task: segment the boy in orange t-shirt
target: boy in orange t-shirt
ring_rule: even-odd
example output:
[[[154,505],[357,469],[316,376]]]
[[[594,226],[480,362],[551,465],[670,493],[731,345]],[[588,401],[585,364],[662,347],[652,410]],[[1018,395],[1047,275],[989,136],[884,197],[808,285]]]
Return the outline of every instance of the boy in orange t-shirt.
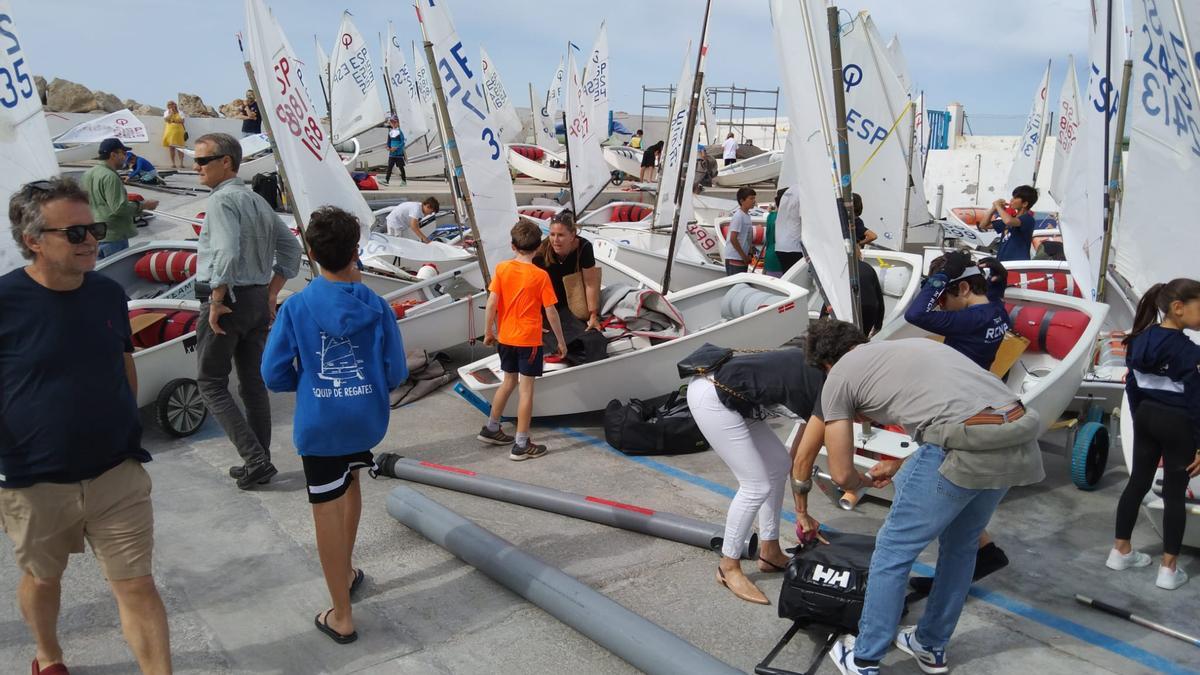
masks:
[[[559,357],[565,356],[566,349],[559,317],[555,308],[557,297],[548,274],[534,264],[533,258],[541,242],[541,229],[533,222],[522,219],[511,229],[511,241],[516,257],[497,264],[489,289],[490,293],[486,309],[485,345],[496,344],[505,378],[494,396],[488,423],[477,435],[478,440],[497,445],[513,444],[509,458],[516,462],[546,454],[546,447],[529,441],[529,431],[531,423],[535,378],[543,373],[542,320],[543,312],[559,344]],[[520,388],[515,439],[501,430],[501,417],[513,390]],[[498,338],[496,333],[497,318],[499,325]]]

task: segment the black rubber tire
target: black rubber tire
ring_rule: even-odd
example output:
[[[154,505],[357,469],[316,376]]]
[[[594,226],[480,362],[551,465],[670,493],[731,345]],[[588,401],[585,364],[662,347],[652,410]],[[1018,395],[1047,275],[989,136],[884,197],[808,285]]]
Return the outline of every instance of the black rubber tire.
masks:
[[[177,378],[167,383],[159,393],[155,405],[156,419],[161,429],[169,435],[180,438],[192,435],[201,427],[207,418],[208,412],[199,391],[197,382],[189,378]]]

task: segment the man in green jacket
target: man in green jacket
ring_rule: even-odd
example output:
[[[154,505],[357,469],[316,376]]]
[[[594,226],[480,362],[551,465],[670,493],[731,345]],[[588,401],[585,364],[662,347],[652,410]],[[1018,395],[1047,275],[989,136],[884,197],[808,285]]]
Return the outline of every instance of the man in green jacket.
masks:
[[[148,199],[140,203],[130,201],[124,185],[116,171],[126,165],[128,148],[118,138],[109,138],[101,142],[99,156],[101,163],[86,171],[81,182],[88,195],[92,214],[96,221],[108,224],[107,234],[99,245],[98,257],[102,258],[127,248],[129,239],[137,234],[135,219],[142,209],[155,209],[159,204],[157,200]]]

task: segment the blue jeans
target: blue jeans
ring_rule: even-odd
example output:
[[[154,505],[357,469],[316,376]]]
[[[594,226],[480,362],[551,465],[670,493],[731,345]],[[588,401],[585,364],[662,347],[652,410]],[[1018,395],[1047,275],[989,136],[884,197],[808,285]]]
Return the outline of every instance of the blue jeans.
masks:
[[[98,259],[102,259],[107,256],[111,255],[126,249],[129,247],[129,240],[119,240],[117,241],[104,241],[99,243],[98,254]]]
[[[737,264],[726,261],[725,266],[726,276],[730,276],[748,271],[748,264]]]
[[[855,648],[855,658],[866,661],[879,660],[885,655],[896,634],[903,607],[907,580],[914,562],[922,551],[936,538],[939,546],[934,586],[916,632],[917,642],[929,649],[945,648],[957,624],[972,580],[979,537],[1008,489],[977,490],[959,487],[941,475],[938,470],[947,453],[939,446],[924,443],[907,461],[894,479],[895,495],[892,507],[878,535],[870,567],[866,597]]]

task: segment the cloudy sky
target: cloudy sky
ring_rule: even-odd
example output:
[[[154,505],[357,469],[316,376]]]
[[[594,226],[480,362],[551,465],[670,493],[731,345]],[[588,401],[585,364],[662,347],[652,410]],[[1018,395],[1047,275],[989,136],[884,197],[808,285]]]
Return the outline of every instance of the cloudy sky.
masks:
[[[181,91],[199,94],[213,106],[240,96],[248,86],[234,36],[244,25],[242,0],[9,0],[34,73],[63,78],[158,106]],[[975,133],[1017,133],[1048,58],[1055,61],[1050,100],[1056,99],[1068,53],[1084,54],[1090,0],[858,0],[840,6],[849,11],[869,10],[883,35],[899,35],[914,79],[926,91],[931,109],[956,100],[966,105]],[[528,105],[528,82],[544,91],[568,40],[589,49],[601,21],[609,23],[611,91],[614,109],[639,113],[642,85],[665,87],[678,77],[687,40],[698,38],[704,3],[700,0],[447,0],[463,40],[482,42],[496,63],[510,93],[520,105]],[[766,0],[714,0],[707,82],[711,85],[773,89],[779,85]],[[392,19],[402,39],[419,39],[419,28],[410,2],[374,0],[268,0],[301,58],[313,58],[313,34],[331,51],[342,9],[348,9],[368,41]]]

